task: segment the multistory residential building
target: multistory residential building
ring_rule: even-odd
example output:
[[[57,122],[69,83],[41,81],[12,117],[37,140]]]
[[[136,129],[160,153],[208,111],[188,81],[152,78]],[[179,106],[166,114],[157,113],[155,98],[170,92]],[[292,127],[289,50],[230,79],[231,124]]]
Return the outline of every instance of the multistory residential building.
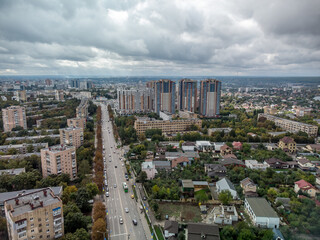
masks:
[[[182,79],[179,81],[178,96],[178,109],[191,112],[195,112],[197,108],[197,81],[196,81],[189,79]]]
[[[65,145],[69,145],[74,146],[77,148],[79,148],[83,143],[83,128],[72,127],[68,127],[68,128],[59,129],[60,135],[60,144]]]
[[[50,79],[46,79],[45,82],[46,86],[52,86],[53,84],[52,80]]]
[[[75,127],[85,129],[86,125],[86,118],[70,118],[72,119],[67,119],[67,126],[70,127]]]
[[[152,112],[154,108],[154,94],[153,89],[149,88],[135,89],[137,88],[128,90],[122,89],[118,90],[118,108],[121,114],[122,113],[131,113],[148,112]]]
[[[260,113],[259,115],[258,113],[258,120],[261,118],[266,118],[266,120],[273,121],[277,127],[281,127],[282,129],[292,133],[296,133],[300,131],[303,132],[307,133],[310,136],[317,136],[318,132],[318,127],[314,125],[304,123],[290,120],[274,116],[268,114],[264,114]]]
[[[76,117],[79,118],[86,118],[88,114],[88,99],[82,99],[80,104],[76,109]]]
[[[169,134],[190,131],[191,127],[191,126],[195,125],[200,128],[202,125],[202,121],[199,119],[190,119],[170,120],[168,121],[158,120],[147,118],[139,118],[135,121],[134,126],[135,130],[136,128],[137,134],[141,134],[145,132],[146,130],[151,129],[161,129],[162,133]]]
[[[55,90],[55,98],[57,101],[61,101],[64,100],[64,94],[63,90]]]
[[[221,87],[221,82],[215,79],[206,79],[208,80],[204,80],[200,81],[200,86],[199,107],[199,114],[205,117],[215,117],[220,114],[220,107]]]
[[[76,149],[74,146],[59,145],[55,145],[45,149],[41,149],[41,156],[42,174],[44,178],[52,174],[60,174],[64,173],[69,174],[71,180],[72,179],[73,180],[76,176],[77,172]]]
[[[160,111],[166,111],[171,113],[174,114],[176,109],[175,105],[176,93],[176,83],[173,81],[166,79],[162,79],[157,81],[154,83],[155,105],[155,112],[159,114]]]
[[[19,126],[23,128],[23,129],[27,129],[26,114],[25,109],[24,107],[16,106],[11,106],[4,109],[2,109],[3,124],[4,132],[8,132],[12,130],[14,128]]]
[[[15,91],[14,94],[16,98],[17,101],[21,101],[25,102],[27,101],[27,97],[26,90],[17,90],[19,91]]]
[[[23,194],[19,194],[12,198],[5,200],[4,204],[9,240],[43,239],[56,239],[62,237],[64,234],[63,204],[61,199],[55,195],[51,188],[44,188],[46,189],[36,190]]]

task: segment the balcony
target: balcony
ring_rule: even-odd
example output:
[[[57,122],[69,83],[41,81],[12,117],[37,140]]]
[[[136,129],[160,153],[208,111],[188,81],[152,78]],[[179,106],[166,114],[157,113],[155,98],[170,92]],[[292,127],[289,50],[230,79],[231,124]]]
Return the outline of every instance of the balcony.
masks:
[[[21,224],[20,225],[16,224],[15,225],[16,229],[18,230],[22,228],[26,228],[27,226],[27,221],[26,221]]]
[[[56,233],[54,237],[57,238],[62,237],[62,233],[58,233],[57,235]]]

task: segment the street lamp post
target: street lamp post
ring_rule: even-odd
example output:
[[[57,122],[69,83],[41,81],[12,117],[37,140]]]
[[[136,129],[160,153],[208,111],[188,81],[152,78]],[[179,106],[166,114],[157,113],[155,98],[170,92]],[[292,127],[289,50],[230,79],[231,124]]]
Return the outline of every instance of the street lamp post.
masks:
[[[106,234],[105,236],[106,232],[102,232],[97,230],[98,233],[102,233],[104,237],[104,240],[106,240]]]

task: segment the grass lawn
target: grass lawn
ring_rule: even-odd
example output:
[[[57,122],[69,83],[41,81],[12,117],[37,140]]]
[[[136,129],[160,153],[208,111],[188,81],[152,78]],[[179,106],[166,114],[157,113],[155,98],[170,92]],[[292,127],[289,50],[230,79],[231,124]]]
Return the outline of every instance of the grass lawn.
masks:
[[[159,211],[163,219],[165,217],[165,215],[169,215],[170,219],[172,217],[179,221],[183,220],[186,222],[201,222],[202,220],[199,206],[197,205],[176,204],[170,203],[160,203],[159,206]]]
[[[158,240],[165,240],[161,230],[159,226],[154,225],[154,227],[156,234],[158,238]]]
[[[306,156],[307,159],[311,161],[319,161],[320,159],[320,158],[319,158],[315,156]]]

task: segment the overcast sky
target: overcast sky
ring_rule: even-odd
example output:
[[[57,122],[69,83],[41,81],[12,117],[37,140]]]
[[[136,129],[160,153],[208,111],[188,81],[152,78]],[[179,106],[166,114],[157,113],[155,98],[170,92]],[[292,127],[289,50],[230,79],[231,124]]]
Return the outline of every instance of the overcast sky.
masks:
[[[21,74],[98,75],[118,75],[122,76],[155,75],[208,75],[295,76],[320,76],[320,0],[180,0],[149,0],[145,1],[131,0],[0,0],[0,75]]]

